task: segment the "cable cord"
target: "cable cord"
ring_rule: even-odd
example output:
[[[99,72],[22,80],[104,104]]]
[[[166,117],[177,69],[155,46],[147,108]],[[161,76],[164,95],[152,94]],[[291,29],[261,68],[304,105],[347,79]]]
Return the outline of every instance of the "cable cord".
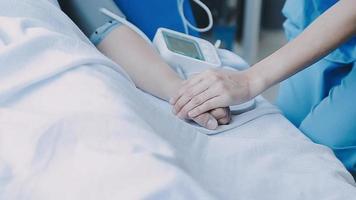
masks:
[[[213,18],[212,14],[210,10],[204,3],[199,0],[193,0],[193,2],[200,6],[207,14],[209,22],[209,23],[206,27],[202,28],[197,27],[191,24],[187,18],[185,17],[184,10],[184,0],[177,0],[177,2],[179,14],[182,20],[184,28],[186,34],[189,34],[189,28],[195,31],[200,32],[206,32],[212,29],[213,25]]]
[[[189,28],[195,31],[200,32],[206,32],[212,29],[213,25],[213,18],[212,14],[210,10],[204,3],[199,0],[191,0],[194,2],[202,8],[206,13],[208,17],[209,23],[206,27],[202,28],[197,27],[190,23],[188,19],[186,17],[184,13],[184,1],[186,0],[177,0],[178,11],[182,21],[184,28],[185,33],[189,35]],[[105,15],[120,22],[124,24],[136,32],[145,40],[150,44],[152,44],[151,40],[147,37],[145,33],[144,33],[138,28],[133,24],[129,22],[129,21],[122,17],[117,15],[109,10],[105,8],[100,8],[99,11]]]

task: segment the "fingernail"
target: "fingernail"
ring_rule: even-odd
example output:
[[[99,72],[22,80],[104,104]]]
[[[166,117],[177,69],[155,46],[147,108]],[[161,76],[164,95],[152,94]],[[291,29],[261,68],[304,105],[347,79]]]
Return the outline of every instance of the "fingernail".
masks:
[[[218,125],[216,120],[210,119],[209,119],[207,123],[207,128],[211,130],[212,130],[216,129]]]
[[[175,114],[176,116],[177,112],[175,108],[174,107],[172,110],[173,114]]]

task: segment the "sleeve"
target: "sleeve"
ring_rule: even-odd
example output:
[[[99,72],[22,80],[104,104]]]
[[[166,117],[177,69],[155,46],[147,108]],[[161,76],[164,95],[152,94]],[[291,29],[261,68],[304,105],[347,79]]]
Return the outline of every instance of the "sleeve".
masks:
[[[352,173],[356,174],[356,125],[355,121],[356,117],[356,109],[355,105],[356,95],[356,63],[354,63],[352,68],[348,75],[343,79],[340,85],[336,86],[330,91],[329,96],[324,99],[319,105],[317,105],[301,124],[300,129],[316,143],[323,144],[332,148],[336,155]]]
[[[99,43],[104,37],[114,29],[122,24],[103,14],[98,10],[101,8],[106,8],[116,14],[120,16],[125,17],[121,10],[117,6],[113,0],[85,0],[87,1],[79,0],[59,0],[60,5],[62,9],[78,26],[91,40],[95,45]]]

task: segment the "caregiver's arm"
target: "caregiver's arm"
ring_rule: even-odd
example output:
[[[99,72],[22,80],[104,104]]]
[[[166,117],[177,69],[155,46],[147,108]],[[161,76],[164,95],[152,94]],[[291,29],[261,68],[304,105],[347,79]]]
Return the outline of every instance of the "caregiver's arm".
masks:
[[[202,112],[212,109],[216,107],[227,106],[241,103],[254,97],[273,85],[287,78],[309,66],[356,34],[356,4],[354,0],[341,0],[317,19],[302,33],[295,39],[271,55],[244,72],[220,71],[212,71],[204,73],[188,81],[184,85],[171,101],[175,106],[176,112],[185,114],[189,113],[189,117],[193,117]]]
[[[345,42],[350,38],[356,34],[356,2],[353,0],[341,0],[317,19],[298,37],[267,58],[258,63],[250,69],[251,83],[257,83],[252,85],[252,96],[260,93],[271,86],[293,75],[309,66]]]

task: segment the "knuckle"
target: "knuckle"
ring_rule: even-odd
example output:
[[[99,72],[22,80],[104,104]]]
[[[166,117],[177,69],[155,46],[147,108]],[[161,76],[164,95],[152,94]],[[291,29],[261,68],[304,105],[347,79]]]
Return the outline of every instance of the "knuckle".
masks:
[[[179,100],[175,106],[175,108],[180,109],[183,105],[184,104],[180,101]]]
[[[228,113],[226,109],[221,108],[220,111],[221,109],[221,116],[223,117],[227,117],[228,115]]]
[[[220,124],[225,125],[229,124],[231,120],[231,118],[229,117],[225,117],[219,120],[219,122]]]
[[[184,107],[181,108],[180,113],[182,114],[186,113],[187,109],[185,105]]]
[[[211,102],[206,102],[208,103],[205,103],[203,108],[206,108],[204,109],[209,110],[212,106]]]
[[[201,99],[197,97],[192,99],[192,103],[195,105],[199,105],[201,103]]]
[[[193,98],[191,101],[191,102],[193,105],[197,105],[199,102],[197,98]]]
[[[205,113],[200,115],[200,119],[203,124],[206,124],[209,119],[209,115]]]
[[[224,109],[219,108],[215,110],[214,109],[214,114],[215,116],[220,118],[225,116],[226,114],[224,110]]]
[[[199,113],[203,112],[202,111],[202,107],[201,106],[196,108],[195,107],[194,112]]]

